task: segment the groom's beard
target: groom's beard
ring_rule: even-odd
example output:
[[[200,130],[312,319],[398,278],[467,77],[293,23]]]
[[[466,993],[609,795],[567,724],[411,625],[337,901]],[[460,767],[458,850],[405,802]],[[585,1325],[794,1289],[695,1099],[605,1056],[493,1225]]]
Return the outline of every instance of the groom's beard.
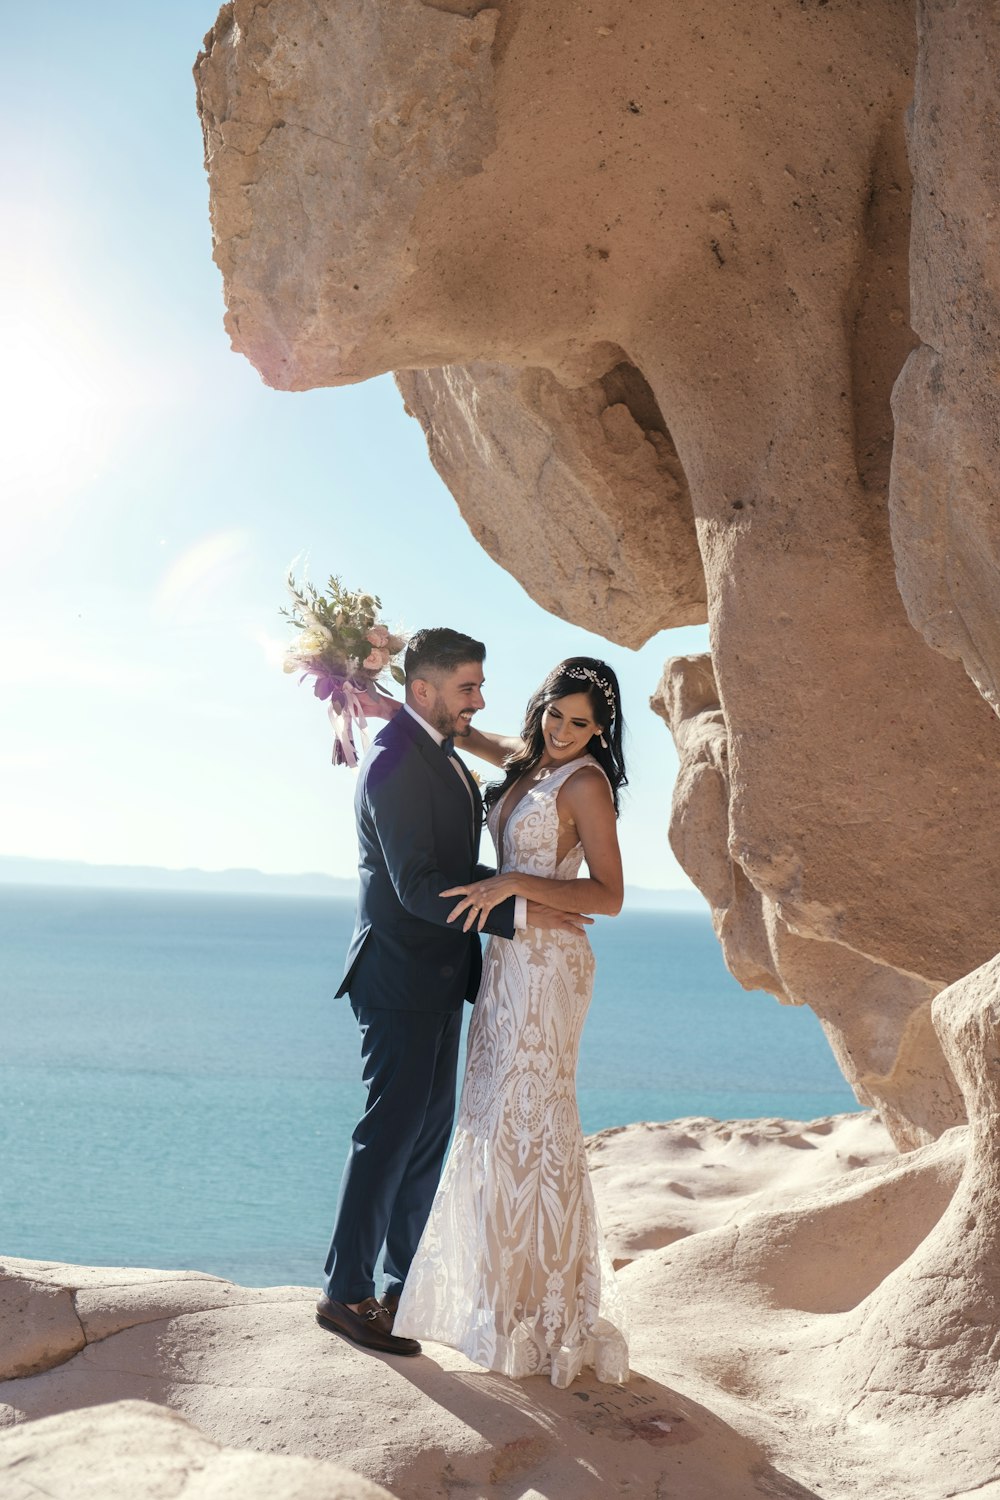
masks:
[[[462,738],[467,737],[471,729],[471,721],[460,719],[448,709],[442,701],[434,705],[429,721],[437,732],[444,737]]]

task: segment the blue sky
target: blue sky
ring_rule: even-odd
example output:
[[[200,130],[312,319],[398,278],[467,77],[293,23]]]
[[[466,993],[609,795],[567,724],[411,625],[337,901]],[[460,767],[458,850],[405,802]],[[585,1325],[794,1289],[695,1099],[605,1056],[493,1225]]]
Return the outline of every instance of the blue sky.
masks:
[[[221,280],[212,262],[201,142],[190,69],[216,6],[184,0],[79,5],[42,0],[6,14],[5,124],[0,138],[0,329],[4,342],[0,513],[0,853],[112,863],[353,873],[352,774],[329,767],[329,730],[321,706],[280,671],[282,579],[289,560],[305,551],[317,582],[331,571],[382,596],[390,624],[455,624],[488,642],[485,727],[516,728],[527,695],[556,660],[579,651],[606,656],[620,674],[631,735],[631,787],[621,825],[627,880],[668,889],[689,884],[668,850],[666,830],[676,760],[669,734],[646,706],[667,656],[707,648],[705,629],[666,631],[636,653],[620,649],[546,614],[479,549],[429,462],[420,428],[408,418],[389,375],[359,387],[292,395],[268,390],[247,362],[230,351],[222,325]]]

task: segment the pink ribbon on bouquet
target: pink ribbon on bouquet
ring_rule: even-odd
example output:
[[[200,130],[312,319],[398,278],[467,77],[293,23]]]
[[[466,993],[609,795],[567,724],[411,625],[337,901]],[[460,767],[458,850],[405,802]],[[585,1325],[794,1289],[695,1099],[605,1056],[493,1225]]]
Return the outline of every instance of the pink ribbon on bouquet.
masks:
[[[352,768],[359,762],[353,736],[353,725],[357,724],[364,751],[368,748],[369,742],[366,731],[368,723],[358,690],[349,679],[316,670],[315,696],[328,702],[328,713],[334,732],[333,765],[345,764]],[[306,672],[301,680],[311,673]]]

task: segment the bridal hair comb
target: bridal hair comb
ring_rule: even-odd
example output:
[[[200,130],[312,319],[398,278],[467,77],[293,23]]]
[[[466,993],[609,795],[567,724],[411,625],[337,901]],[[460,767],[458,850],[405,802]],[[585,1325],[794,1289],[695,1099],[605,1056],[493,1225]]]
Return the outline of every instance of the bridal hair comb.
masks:
[[[609,682],[604,679],[592,668],[579,666],[575,666],[566,669],[565,676],[579,680],[589,680],[602,692],[607,703],[610,717],[609,722],[613,721],[616,715],[616,705],[614,692]]]

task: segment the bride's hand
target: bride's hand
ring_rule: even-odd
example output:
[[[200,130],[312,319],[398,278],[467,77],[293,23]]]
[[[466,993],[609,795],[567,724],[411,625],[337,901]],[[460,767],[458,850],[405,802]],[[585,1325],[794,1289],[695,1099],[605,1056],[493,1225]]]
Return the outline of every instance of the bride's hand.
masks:
[[[464,911],[466,915],[462,928],[466,933],[474,926],[481,932],[486,918],[495,906],[501,904],[511,896],[516,894],[516,881],[513,875],[502,874],[487,879],[447,889],[441,893],[442,898],[461,897],[448,917],[449,923],[458,920]]]

